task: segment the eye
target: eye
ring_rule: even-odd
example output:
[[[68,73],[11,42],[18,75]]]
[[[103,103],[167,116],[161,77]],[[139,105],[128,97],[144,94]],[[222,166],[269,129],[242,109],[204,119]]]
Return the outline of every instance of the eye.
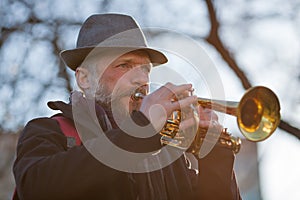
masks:
[[[116,66],[119,68],[130,69],[134,67],[128,63],[122,63]]]

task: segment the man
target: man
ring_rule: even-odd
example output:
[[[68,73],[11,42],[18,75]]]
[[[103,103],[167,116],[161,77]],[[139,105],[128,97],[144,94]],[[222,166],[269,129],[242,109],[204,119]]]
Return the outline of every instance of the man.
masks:
[[[176,110],[188,109],[197,101],[196,97],[189,94],[192,89],[192,84],[175,85],[168,83],[147,96],[149,76],[152,67],[168,62],[167,58],[160,52],[147,47],[143,34],[134,20],[129,16],[117,14],[92,15],[84,22],[79,34],[76,49],[63,51],[61,56],[66,65],[75,71],[76,81],[83,93],[75,92],[71,95],[71,102],[67,104],[62,102],[49,102],[49,107],[61,111],[60,117],[68,120],[81,139],[77,144],[73,143],[66,130],[66,124],[61,122],[57,117],[34,119],[27,124],[20,137],[17,149],[17,156],[14,166],[14,172],[16,183],[16,191],[14,199],[114,199],[240,199],[233,171],[234,154],[231,150],[217,146],[203,159],[196,158],[198,163],[199,173],[190,168],[190,163],[182,150],[170,147],[162,142],[162,136],[160,132],[169,116]],[[212,120],[216,122],[218,117],[210,110],[200,108],[196,109],[200,116],[199,124],[192,114],[179,124],[183,132],[196,125],[203,129],[208,128]],[[134,98],[136,91],[142,98]]]

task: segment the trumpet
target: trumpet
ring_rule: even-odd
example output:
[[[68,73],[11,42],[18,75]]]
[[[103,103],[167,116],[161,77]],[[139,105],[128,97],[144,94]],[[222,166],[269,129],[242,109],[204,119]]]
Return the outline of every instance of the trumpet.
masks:
[[[209,108],[213,110],[234,116],[237,118],[237,124],[241,132],[247,140],[255,142],[263,141],[264,140],[271,136],[278,126],[280,122],[280,103],[275,93],[267,87],[261,86],[256,86],[247,90],[239,102],[205,99],[207,98],[198,98],[198,104],[204,108]],[[206,136],[207,130],[198,129],[198,130],[189,147],[187,147],[184,136],[179,136],[179,125],[182,117],[181,115],[181,111],[174,111],[171,117],[167,121],[160,133],[162,135],[161,142],[162,144],[169,145],[192,152],[193,154],[198,155],[202,144]],[[221,132],[221,134],[216,134],[218,144],[230,148],[235,153],[239,152],[241,145],[241,138],[235,137],[228,133],[225,127]],[[143,98],[144,95],[137,91],[134,95],[135,99]]]

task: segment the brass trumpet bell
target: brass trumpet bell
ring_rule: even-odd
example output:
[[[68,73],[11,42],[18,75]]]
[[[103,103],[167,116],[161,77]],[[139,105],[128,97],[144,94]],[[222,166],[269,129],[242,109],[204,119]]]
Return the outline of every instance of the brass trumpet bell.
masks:
[[[249,89],[244,95],[239,104],[237,111],[237,121],[239,128],[242,133],[248,140],[257,142],[264,140],[270,136],[276,129],[280,122],[280,106],[279,101],[276,95],[269,89],[265,87],[260,86]]]
[[[280,106],[279,101],[277,97],[273,91],[268,88],[261,86],[258,86],[248,89],[239,102],[223,101],[198,98],[198,102],[202,107],[206,107],[221,112],[232,115],[237,117],[237,123],[239,128],[241,132],[245,137],[247,139],[254,142],[258,142],[264,140],[270,136],[274,132],[278,126],[280,122]]]

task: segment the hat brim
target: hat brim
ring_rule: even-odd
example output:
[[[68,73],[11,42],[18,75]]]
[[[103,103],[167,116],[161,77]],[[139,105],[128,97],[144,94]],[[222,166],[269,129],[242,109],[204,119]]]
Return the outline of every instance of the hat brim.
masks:
[[[168,60],[164,54],[159,51],[146,47],[83,47],[85,48],[80,48],[69,50],[65,50],[61,52],[60,51],[60,56],[65,64],[67,66],[71,69],[75,71],[76,69],[84,60],[90,53],[94,53],[95,50],[107,51],[111,51],[116,49],[124,53],[126,53],[138,50],[142,50],[148,53],[150,60],[154,67],[155,66],[160,65],[166,63]]]

